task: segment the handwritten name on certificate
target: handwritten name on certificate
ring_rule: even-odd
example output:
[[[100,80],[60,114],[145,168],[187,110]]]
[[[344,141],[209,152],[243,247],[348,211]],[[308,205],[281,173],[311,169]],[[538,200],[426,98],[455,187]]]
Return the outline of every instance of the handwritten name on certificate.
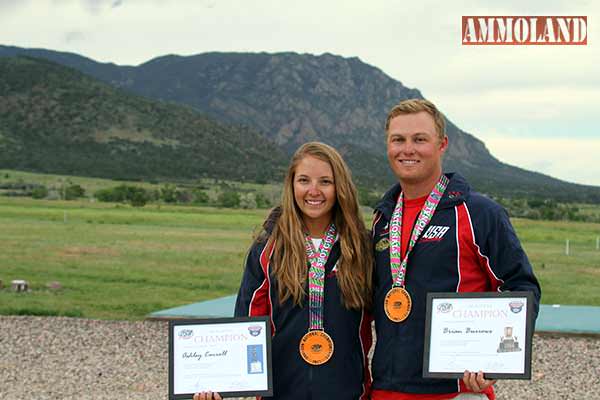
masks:
[[[428,377],[452,378],[461,377],[465,369],[473,372],[482,371],[490,378],[530,379],[532,323],[531,309],[533,305],[533,298],[531,294],[524,292],[502,293],[432,293],[428,294],[426,332],[423,376]]]
[[[173,321],[170,327],[170,398],[183,398],[176,395],[185,395],[203,391],[219,392],[224,395],[240,395],[265,394],[272,390],[272,381],[269,362],[270,348],[270,331],[268,321],[264,318],[255,319],[247,318],[230,318],[232,319],[205,320]]]

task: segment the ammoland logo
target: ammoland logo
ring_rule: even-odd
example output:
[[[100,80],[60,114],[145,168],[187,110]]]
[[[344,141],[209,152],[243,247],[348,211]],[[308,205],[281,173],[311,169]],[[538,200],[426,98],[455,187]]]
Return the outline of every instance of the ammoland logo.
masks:
[[[462,16],[462,45],[587,45],[587,16]]]

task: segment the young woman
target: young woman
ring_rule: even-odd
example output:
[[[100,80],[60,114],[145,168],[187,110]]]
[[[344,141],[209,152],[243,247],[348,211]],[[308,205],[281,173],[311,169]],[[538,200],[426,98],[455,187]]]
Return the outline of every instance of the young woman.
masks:
[[[368,399],[370,387],[367,353],[371,345],[370,317],[364,312],[370,307],[371,293],[372,259],[369,238],[359,211],[356,191],[348,168],[338,153],[330,146],[315,141],[300,147],[292,158],[284,183],[281,205],[271,213],[249,252],[235,308],[235,316],[269,316],[272,328],[272,357],[274,380],[274,399],[286,400],[303,399]],[[205,392],[195,394],[194,400],[221,399],[217,393]]]

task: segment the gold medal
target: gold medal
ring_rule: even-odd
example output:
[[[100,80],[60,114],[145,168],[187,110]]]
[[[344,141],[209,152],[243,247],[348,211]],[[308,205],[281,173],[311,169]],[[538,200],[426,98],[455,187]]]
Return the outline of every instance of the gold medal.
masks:
[[[330,336],[322,330],[312,330],[305,334],[300,341],[299,350],[302,357],[307,363],[314,365],[320,365],[328,361],[332,356],[334,349],[334,345]]]
[[[405,320],[410,313],[412,304],[410,294],[402,287],[392,287],[388,292],[384,300],[384,309],[387,316],[392,322],[401,322]]]

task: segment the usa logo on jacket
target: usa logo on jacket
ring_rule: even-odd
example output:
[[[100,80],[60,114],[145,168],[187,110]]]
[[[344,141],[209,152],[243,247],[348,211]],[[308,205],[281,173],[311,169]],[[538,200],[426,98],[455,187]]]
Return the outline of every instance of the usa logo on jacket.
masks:
[[[430,225],[421,237],[420,242],[437,242],[441,241],[444,236],[450,228],[449,226],[442,226]]]

